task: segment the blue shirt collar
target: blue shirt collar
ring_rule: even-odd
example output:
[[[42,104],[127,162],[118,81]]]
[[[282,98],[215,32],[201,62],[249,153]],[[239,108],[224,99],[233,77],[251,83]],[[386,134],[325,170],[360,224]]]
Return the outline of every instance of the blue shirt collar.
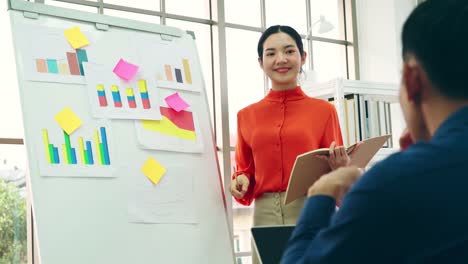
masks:
[[[458,110],[450,115],[449,116],[439,127],[434,134],[433,139],[433,140],[437,140],[445,136],[452,131],[456,130],[460,130],[467,126],[468,126],[468,106],[467,106]]]

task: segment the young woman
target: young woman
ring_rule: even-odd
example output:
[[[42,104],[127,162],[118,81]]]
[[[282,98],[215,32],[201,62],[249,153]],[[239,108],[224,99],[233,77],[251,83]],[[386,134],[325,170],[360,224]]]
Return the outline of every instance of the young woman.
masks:
[[[334,106],[325,101],[308,97],[298,85],[298,78],[306,59],[301,38],[297,31],[288,26],[275,25],[269,28],[263,33],[258,43],[258,61],[260,66],[271,81],[271,88],[268,94],[260,101],[246,107],[238,112],[238,137],[235,156],[236,160],[236,171],[232,177],[231,188],[231,193],[240,204],[249,205],[255,200],[254,217],[253,226],[270,225],[288,225],[295,224],[304,202],[304,197],[284,206],[284,199],[291,171],[297,155],[319,148],[330,147],[329,165],[334,169],[349,163],[349,158],[344,149],[337,114]],[[254,255],[254,264],[258,261]]]

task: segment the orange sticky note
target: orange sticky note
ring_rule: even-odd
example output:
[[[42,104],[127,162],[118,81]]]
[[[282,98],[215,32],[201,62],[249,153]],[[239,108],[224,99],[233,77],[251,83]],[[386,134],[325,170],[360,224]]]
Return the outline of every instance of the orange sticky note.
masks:
[[[85,35],[83,34],[78,26],[76,26],[71,28],[64,31],[64,34],[70,44],[74,49],[78,49],[89,44],[89,42]]]
[[[78,116],[68,107],[66,107],[66,108],[57,114],[56,114],[54,118],[63,130],[69,135],[70,135],[77,129],[82,125],[82,122]]]
[[[156,185],[157,184],[158,184],[162,177],[166,172],[166,169],[157,161],[151,157],[150,157],[145,163],[142,168],[142,171],[144,175]]]

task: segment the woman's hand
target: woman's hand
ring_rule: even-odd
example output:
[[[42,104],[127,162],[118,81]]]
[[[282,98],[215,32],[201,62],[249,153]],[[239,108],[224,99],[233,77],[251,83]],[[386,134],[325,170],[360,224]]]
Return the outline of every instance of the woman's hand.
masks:
[[[348,166],[350,162],[350,158],[346,152],[346,148],[344,146],[340,146],[336,147],[336,143],[333,141],[329,147],[329,151],[328,162],[331,169],[334,170],[340,167]]]
[[[238,176],[231,180],[231,186],[230,190],[232,195],[235,197],[240,199],[243,198],[248,189],[250,182],[247,176],[243,174],[238,175]]]
[[[364,143],[362,142],[357,143],[348,155],[346,148],[344,146],[340,146],[336,147],[336,143],[332,142],[329,148],[329,155],[327,156],[316,156],[322,159],[326,159],[331,169],[334,170],[341,167],[345,167],[349,165],[353,156],[357,151],[359,147]]]

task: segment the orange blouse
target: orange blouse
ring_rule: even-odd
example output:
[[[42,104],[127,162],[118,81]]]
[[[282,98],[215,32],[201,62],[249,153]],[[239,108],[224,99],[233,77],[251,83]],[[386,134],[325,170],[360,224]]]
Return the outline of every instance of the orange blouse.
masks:
[[[250,180],[249,188],[245,195],[242,199],[236,199],[240,204],[250,205],[253,200],[266,192],[282,192],[286,191],[292,169],[297,155],[319,148],[328,147],[334,141],[339,145],[343,144],[338,118],[335,107],[331,104],[325,101],[307,96],[299,86],[294,89],[283,91],[277,91],[271,90],[265,98],[260,101],[240,110],[237,115],[238,123],[238,136],[235,153],[236,169],[233,179],[238,175],[245,174]]]

